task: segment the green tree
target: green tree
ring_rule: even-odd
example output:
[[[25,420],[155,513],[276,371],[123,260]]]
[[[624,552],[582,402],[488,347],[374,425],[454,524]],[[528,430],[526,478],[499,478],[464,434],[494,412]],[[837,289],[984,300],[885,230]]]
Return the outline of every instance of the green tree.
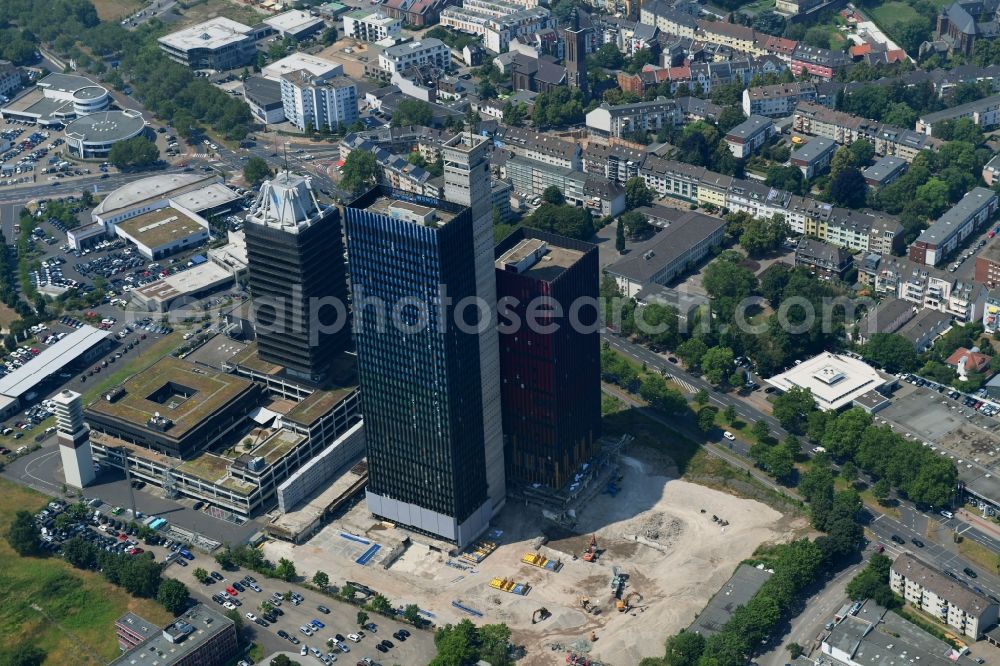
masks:
[[[793,388],[775,398],[772,412],[785,429],[797,433],[801,432],[809,413],[816,409],[815,402],[810,390],[797,387]]]
[[[229,570],[236,567],[236,562],[231,549],[227,546],[219,550],[214,556],[216,562],[223,570]]]
[[[703,357],[708,349],[707,345],[699,338],[693,337],[678,346],[676,350],[677,354],[689,368],[697,367],[701,362]]]
[[[33,522],[32,514],[27,511],[18,510],[6,535],[6,539],[12,548],[21,556],[38,556],[41,552],[38,531]]]
[[[620,254],[624,253],[626,246],[626,238],[625,225],[620,218],[616,224],[616,238],[615,245],[616,251]],[[14,344],[14,348],[16,348],[17,344],[15,339]],[[1000,356],[996,357],[1000,359]],[[8,348],[10,350],[9,345]]]
[[[770,437],[770,429],[768,426],[766,421],[762,420],[756,420],[751,427],[751,434],[760,442],[766,442]]]
[[[46,652],[38,646],[30,643],[19,642],[2,656],[1,666],[41,666],[47,657]]]
[[[329,577],[325,572],[321,571],[317,571],[314,575],[312,579],[313,584],[320,588],[320,589],[325,590],[329,585],[330,581]]]
[[[357,612],[356,619],[357,624],[362,627],[368,622],[369,618],[368,614],[362,610]]]
[[[700,364],[706,378],[714,385],[721,385],[730,375],[734,366],[734,355],[731,348],[718,346],[708,349],[702,357]]]
[[[561,205],[565,203],[565,198],[561,190],[556,186],[553,185],[548,187],[543,191],[542,198],[545,202],[555,205]]]
[[[724,413],[724,417],[727,423],[733,424],[737,421],[738,415],[735,406],[731,404],[726,406]]]
[[[666,651],[664,659],[667,666],[697,666],[705,648],[705,638],[699,633],[683,631],[667,639],[666,644]]]
[[[625,188],[626,208],[630,210],[640,207],[649,206],[652,202],[654,198],[654,192],[648,188],[643,178],[638,175],[627,180],[625,184]]]
[[[710,432],[715,426],[715,418],[718,412],[716,407],[710,405],[701,408],[697,414],[697,424],[699,429],[704,433]]]
[[[842,465],[839,472],[839,476],[845,481],[852,485],[859,477],[859,472],[857,467],[853,462],[849,460]]]
[[[285,558],[281,558],[275,570],[275,576],[280,579],[289,582],[294,581],[297,575],[295,566],[293,562]]]
[[[371,610],[380,614],[386,614],[390,612],[392,608],[390,601],[384,596],[380,594],[377,594],[370,603]]]
[[[108,161],[120,169],[142,169],[153,165],[160,159],[159,151],[155,144],[142,135],[114,144],[109,152]]]
[[[640,239],[646,237],[652,230],[647,217],[638,211],[631,210],[621,215],[618,221],[618,225],[624,229],[624,233],[626,237],[632,240]]]
[[[398,104],[393,114],[391,125],[395,127],[410,125],[425,126],[430,126],[433,116],[433,112],[431,107],[428,103],[421,100],[406,98]]]
[[[249,158],[244,165],[243,172],[244,179],[251,187],[255,187],[271,176],[272,172],[267,162],[259,157],[255,156]]]
[[[872,493],[875,498],[880,504],[884,504],[890,496],[891,490],[891,484],[888,479],[882,478],[875,483],[872,488]]]
[[[488,663],[500,666],[508,666],[513,663],[509,656],[511,631],[505,624],[488,624],[478,628],[477,632],[479,645],[480,659]]]
[[[270,660],[269,666],[301,666],[299,662],[291,659],[286,655],[282,654],[279,654]]]
[[[405,606],[402,617],[408,622],[415,625],[420,621],[419,607],[414,604],[410,604]]]
[[[160,583],[157,594],[157,601],[169,612],[177,616],[187,607],[189,598],[189,590],[183,583],[175,579],[167,578]]]
[[[695,393],[693,397],[694,402],[700,406],[706,405],[709,401],[709,392],[702,388]]]
[[[740,245],[752,256],[757,256],[777,250],[787,239],[791,232],[791,227],[786,221],[784,216],[779,213],[769,218],[752,218],[747,222],[743,233],[740,237]]]
[[[97,562],[97,556],[95,547],[89,542],[79,537],[74,537],[63,544],[63,558],[74,567],[82,569],[89,569],[95,567]]]
[[[362,150],[354,150],[349,153],[342,168],[342,179],[340,184],[347,192],[358,193],[375,183],[378,172],[378,167],[375,157],[370,151]]]
[[[917,369],[919,362],[917,355],[911,343],[903,337],[896,334],[875,333],[864,346],[863,351],[864,355],[878,365],[885,368],[887,372],[894,373],[902,371],[911,372]]]
[[[834,203],[849,208],[860,208],[865,204],[867,189],[867,183],[859,170],[852,166],[843,169],[835,173],[830,179],[828,187],[828,195]]]

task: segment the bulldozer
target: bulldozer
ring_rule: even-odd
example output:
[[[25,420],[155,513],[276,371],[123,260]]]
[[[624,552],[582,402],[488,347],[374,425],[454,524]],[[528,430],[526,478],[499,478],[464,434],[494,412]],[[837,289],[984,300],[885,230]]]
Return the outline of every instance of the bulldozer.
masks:
[[[587,562],[596,562],[598,555],[598,551],[596,539],[596,535],[592,535],[591,540],[586,550],[582,555],[582,559]]]
[[[551,616],[551,613],[544,606],[533,611],[531,621],[532,625],[545,620]]]
[[[578,599],[579,604],[585,612],[596,615],[600,614],[600,608],[596,605],[591,603],[590,597],[583,596]]]
[[[638,593],[634,591],[628,593],[625,597],[616,601],[616,609],[622,613],[626,612],[638,604],[642,602],[642,596]]]

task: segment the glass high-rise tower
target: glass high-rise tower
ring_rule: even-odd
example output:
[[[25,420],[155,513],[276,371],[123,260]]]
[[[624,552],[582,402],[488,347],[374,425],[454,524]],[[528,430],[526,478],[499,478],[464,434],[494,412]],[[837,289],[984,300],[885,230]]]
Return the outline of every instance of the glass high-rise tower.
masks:
[[[335,207],[320,205],[308,177],[284,171],[262,184],[258,198],[246,220],[245,229],[249,269],[249,285],[253,298],[258,354],[261,359],[285,367],[290,375],[313,382],[323,381],[331,359],[350,345],[345,257],[339,211]]]
[[[496,335],[492,319],[478,327],[475,307],[463,307],[479,294],[475,254],[475,221],[471,207],[377,187],[345,207],[348,252],[354,308],[354,334],[362,396],[369,470],[367,504],[374,515],[464,546],[484,531],[493,513],[484,440],[481,339],[486,329]]]

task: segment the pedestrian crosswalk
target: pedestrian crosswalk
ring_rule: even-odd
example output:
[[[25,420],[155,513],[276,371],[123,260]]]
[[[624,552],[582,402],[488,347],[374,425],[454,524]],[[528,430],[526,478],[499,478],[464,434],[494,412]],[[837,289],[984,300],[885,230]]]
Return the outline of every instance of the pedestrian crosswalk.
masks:
[[[661,371],[664,378],[675,383],[689,393],[696,393],[697,389],[691,384],[683,379],[665,370]]]

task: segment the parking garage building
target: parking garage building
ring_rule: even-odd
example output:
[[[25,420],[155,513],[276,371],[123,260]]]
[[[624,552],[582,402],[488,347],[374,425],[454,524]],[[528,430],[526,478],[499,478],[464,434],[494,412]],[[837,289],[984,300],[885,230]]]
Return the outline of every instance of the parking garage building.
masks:
[[[110,344],[106,331],[88,325],[84,325],[49,347],[43,350],[26,364],[0,379],[0,418],[5,419],[25,407],[48,382],[59,374],[87,364],[104,354]]]

